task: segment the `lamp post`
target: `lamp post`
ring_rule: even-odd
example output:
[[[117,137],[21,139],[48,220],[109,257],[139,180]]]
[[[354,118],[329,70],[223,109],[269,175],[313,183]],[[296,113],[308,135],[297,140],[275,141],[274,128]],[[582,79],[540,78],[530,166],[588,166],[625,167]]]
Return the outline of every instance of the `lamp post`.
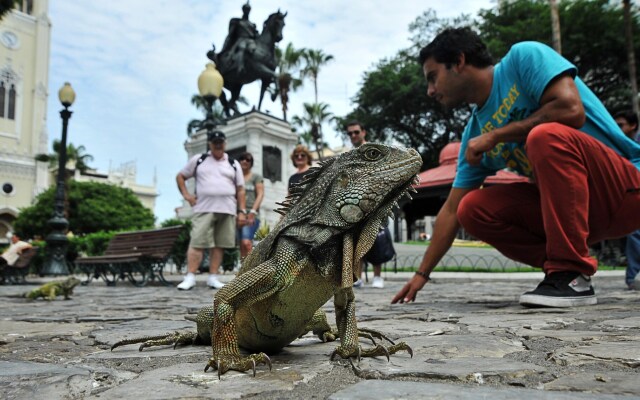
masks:
[[[226,122],[213,115],[213,105],[216,99],[220,97],[224,83],[223,78],[213,62],[206,63],[205,69],[198,78],[198,87],[200,95],[205,99],[206,115],[204,120],[200,122],[199,128],[205,128],[209,135],[217,125],[224,125]]]
[[[62,137],[60,145],[60,149],[53,217],[48,222],[53,231],[46,237],[47,247],[47,256],[40,274],[43,275],[69,275],[69,270],[66,259],[66,253],[68,245],[68,239],[65,232],[68,227],[68,222],[64,215],[65,189],[65,180],[67,156],[67,133],[68,121],[73,113],[68,109],[73,103],[75,99],[75,93],[70,85],[67,81],[58,92],[58,97],[64,108],[60,113],[63,122]]]

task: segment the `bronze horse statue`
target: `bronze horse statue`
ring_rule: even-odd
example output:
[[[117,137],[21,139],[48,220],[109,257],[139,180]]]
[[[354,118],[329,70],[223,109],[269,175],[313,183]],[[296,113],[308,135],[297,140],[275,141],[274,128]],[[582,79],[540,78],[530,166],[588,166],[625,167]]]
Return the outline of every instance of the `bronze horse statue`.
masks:
[[[259,111],[264,95],[271,83],[275,85],[271,98],[273,102],[278,94],[276,69],[277,65],[275,54],[275,43],[282,41],[282,31],[285,24],[284,19],[287,14],[278,11],[269,16],[263,25],[262,31],[255,39],[247,37],[237,38],[236,46],[228,49],[224,48],[220,53],[215,53],[215,46],[207,53],[207,57],[216,63],[217,68],[224,78],[224,86],[231,94],[230,100],[223,91],[220,98],[225,114],[230,118],[232,109],[235,115],[239,113],[236,103],[239,97],[242,86],[260,79],[262,83],[258,107]]]

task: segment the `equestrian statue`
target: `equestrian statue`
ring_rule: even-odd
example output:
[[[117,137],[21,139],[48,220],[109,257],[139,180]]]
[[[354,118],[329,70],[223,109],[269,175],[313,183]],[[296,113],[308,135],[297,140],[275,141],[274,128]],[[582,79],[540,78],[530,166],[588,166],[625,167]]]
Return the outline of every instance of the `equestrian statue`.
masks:
[[[283,14],[279,11],[270,15],[264,23],[262,31],[259,35],[256,26],[248,19],[251,8],[248,2],[242,8],[243,14],[242,18],[231,18],[229,25],[229,32],[220,52],[215,53],[215,44],[206,56],[214,62],[224,79],[224,86],[231,94],[230,100],[223,91],[220,99],[227,117],[231,117],[231,110],[235,114],[239,114],[236,102],[239,97],[242,86],[260,79],[262,83],[258,107],[259,111],[265,93],[272,82],[276,88],[272,91],[271,98],[274,102],[278,92],[276,71],[277,61],[275,55],[275,43],[282,41],[282,31],[285,24],[284,19],[288,13]]]

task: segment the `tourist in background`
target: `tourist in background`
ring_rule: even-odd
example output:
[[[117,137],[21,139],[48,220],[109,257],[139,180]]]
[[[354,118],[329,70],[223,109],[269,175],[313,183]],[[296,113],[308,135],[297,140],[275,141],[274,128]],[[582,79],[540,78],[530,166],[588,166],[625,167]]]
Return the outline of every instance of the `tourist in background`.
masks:
[[[639,290],[640,286],[635,279],[640,271],[640,230],[637,230],[626,236],[625,254],[627,261],[625,278],[625,282],[629,290]],[[633,140],[638,141],[639,137],[638,132],[639,125],[637,116],[632,110],[615,114],[615,121],[626,136]]]
[[[247,215],[245,222],[238,221],[238,237],[240,245],[240,255],[242,260],[248,255],[252,248],[253,240],[256,232],[260,225],[259,210],[264,197],[264,181],[262,175],[251,171],[254,164],[254,159],[251,153],[245,152],[238,157],[241,166],[244,178]]]
[[[309,169],[312,164],[312,156],[308,148],[302,144],[298,144],[294,149],[291,155],[291,159],[294,166],[297,170],[294,174],[290,176],[288,183],[288,193],[289,195],[292,186],[302,181],[305,175],[309,173]]]

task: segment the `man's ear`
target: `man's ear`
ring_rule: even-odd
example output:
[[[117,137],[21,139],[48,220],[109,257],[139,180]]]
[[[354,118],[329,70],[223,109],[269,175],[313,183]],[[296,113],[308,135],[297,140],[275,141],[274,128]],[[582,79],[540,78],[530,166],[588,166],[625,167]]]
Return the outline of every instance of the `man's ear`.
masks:
[[[458,57],[457,63],[454,66],[455,71],[459,73],[463,70],[466,65],[466,60],[465,55],[464,53],[460,53]]]

